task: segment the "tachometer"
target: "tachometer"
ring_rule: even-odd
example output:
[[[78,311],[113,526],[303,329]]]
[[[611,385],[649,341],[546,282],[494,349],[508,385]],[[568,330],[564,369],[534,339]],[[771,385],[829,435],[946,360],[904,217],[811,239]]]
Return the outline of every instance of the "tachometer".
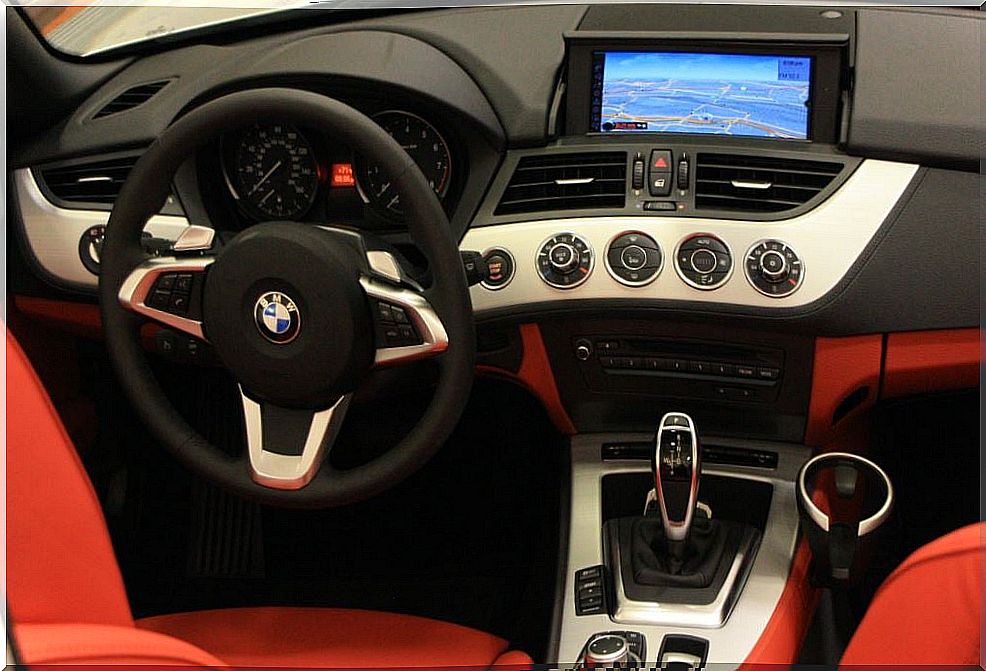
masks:
[[[304,215],[310,208],[315,198],[318,178],[318,168],[311,144],[296,128],[283,124],[266,124],[253,127],[240,137],[233,159],[235,163],[235,190],[244,203],[259,214],[279,219],[295,219]]]
[[[429,123],[417,116],[403,111],[388,111],[373,116],[374,120],[396,140],[413,159],[439,197],[444,197],[448,189],[451,176],[451,158],[448,145],[440,133]],[[367,200],[391,214],[399,217],[402,213],[399,195],[388,177],[379,166],[360,161],[357,168],[360,189]]]

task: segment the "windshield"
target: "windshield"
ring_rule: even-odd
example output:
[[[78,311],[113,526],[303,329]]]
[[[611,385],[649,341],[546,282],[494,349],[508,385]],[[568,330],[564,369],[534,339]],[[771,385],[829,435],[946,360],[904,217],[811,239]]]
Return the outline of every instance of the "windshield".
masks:
[[[66,7],[66,0],[21,0],[20,5],[39,32],[54,49],[76,56],[88,56],[149,40],[279,11],[294,7],[311,5],[304,0],[267,0],[259,1],[239,0],[224,3],[220,0],[210,0],[212,7],[175,6],[174,0],[158,0],[157,4],[132,5],[123,0],[82,0]]]

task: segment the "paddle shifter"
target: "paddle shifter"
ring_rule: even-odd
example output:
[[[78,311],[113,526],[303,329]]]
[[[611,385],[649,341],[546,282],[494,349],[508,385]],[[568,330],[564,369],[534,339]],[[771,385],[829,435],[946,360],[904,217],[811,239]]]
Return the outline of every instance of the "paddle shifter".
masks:
[[[656,501],[664,528],[664,533],[669,553],[679,560],[683,558],[698,500],[699,481],[701,465],[700,446],[694,423],[689,416],[682,413],[673,412],[664,414],[656,435],[654,459],[652,465],[655,482]]]

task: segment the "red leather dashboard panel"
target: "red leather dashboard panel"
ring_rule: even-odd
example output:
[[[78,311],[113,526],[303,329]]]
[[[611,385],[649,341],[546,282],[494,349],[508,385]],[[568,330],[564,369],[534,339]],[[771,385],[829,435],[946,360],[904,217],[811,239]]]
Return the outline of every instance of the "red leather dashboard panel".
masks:
[[[816,339],[810,406],[804,443],[813,447],[818,447],[830,442],[843,428],[849,424],[846,420],[859,416],[863,410],[873,405],[878,395],[882,353],[882,335],[866,335],[842,338],[820,338]],[[838,421],[834,421],[836,411],[842,401],[862,386],[866,388],[866,396],[858,406]]]
[[[887,338],[882,398],[890,398],[949,390],[976,387],[979,383],[982,332],[979,328],[890,334]]]

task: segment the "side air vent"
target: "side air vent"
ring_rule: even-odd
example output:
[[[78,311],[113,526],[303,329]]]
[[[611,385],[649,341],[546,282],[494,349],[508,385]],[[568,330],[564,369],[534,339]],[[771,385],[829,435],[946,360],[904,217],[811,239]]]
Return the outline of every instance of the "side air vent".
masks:
[[[625,202],[626,186],[627,157],[625,152],[600,152],[522,157],[504,192],[494,213],[498,215],[546,211],[600,208],[622,208]]]
[[[40,171],[41,180],[50,193],[58,199],[67,203],[112,205],[116,198],[123,184],[139,157],[134,155],[95,162],[43,167]]]
[[[794,209],[809,202],[835,180],[844,167],[842,163],[807,160],[727,154],[698,153],[696,163],[696,183],[695,188],[696,208],[765,213],[781,212]]]
[[[139,85],[126,90],[100,109],[93,117],[95,119],[102,118],[138,107],[149,100],[173,80],[168,79]]]

